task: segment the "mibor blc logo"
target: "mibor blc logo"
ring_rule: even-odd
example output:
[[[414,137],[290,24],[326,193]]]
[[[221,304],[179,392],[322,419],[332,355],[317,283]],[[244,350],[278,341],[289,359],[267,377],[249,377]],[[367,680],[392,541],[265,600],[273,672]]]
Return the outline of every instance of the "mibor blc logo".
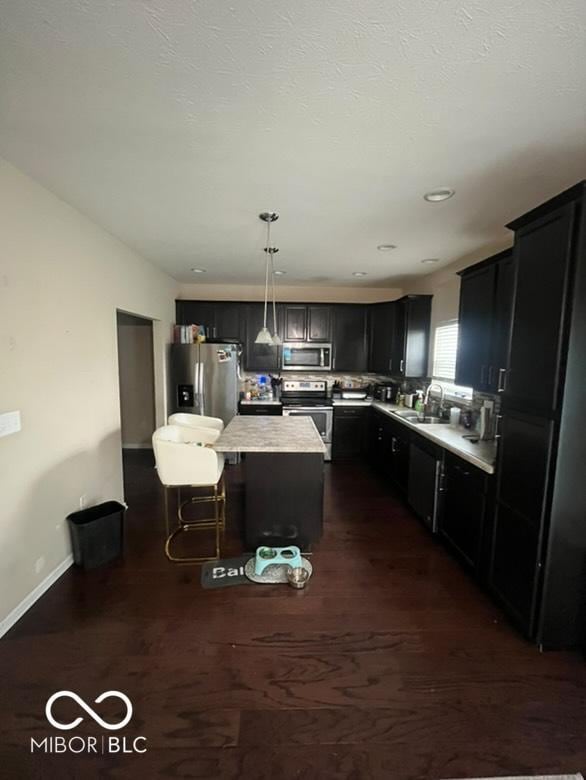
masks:
[[[46,736],[39,739],[31,738],[31,752],[58,753],[118,754],[123,753],[146,753],[146,737],[142,736],[131,737],[102,734],[98,736]],[[118,731],[127,726],[133,716],[133,707],[129,697],[119,691],[111,690],[101,694],[92,702],[97,705],[110,698],[116,698],[124,703],[126,711],[122,719],[114,723],[105,720],[75,692],[66,690],[55,692],[47,701],[45,708],[45,715],[51,726],[62,731],[72,731],[84,721],[83,714],[68,722],[63,722],[57,719],[53,713],[53,705],[60,699],[70,699],[102,729],[109,731]]]

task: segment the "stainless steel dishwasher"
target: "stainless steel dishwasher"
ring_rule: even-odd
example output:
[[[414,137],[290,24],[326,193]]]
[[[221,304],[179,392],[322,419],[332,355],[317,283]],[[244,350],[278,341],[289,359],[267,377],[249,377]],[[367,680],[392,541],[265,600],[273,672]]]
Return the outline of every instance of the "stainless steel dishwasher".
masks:
[[[418,437],[410,442],[410,449],[408,490],[408,502],[412,509],[422,520],[432,533],[437,533],[443,486],[443,451],[422,437]]]

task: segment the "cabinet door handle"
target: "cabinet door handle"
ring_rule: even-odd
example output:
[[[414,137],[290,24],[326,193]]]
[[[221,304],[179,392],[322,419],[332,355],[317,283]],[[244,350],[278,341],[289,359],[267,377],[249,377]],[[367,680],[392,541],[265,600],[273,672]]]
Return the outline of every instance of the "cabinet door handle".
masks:
[[[503,417],[502,413],[495,415],[496,422],[495,423],[495,431],[494,438],[495,440],[499,439],[503,436],[500,432],[500,424]]]
[[[403,373],[404,369],[404,361],[402,358],[400,361],[400,373]]]
[[[485,385],[486,373],[486,365],[481,365],[480,376],[480,384],[482,388]]]
[[[499,368],[498,373],[497,392],[501,393],[505,391],[507,370],[504,368]]]
[[[492,365],[491,364],[488,368],[488,384],[491,389],[493,385],[494,373],[494,369]]]
[[[389,361],[389,371],[393,370],[392,369],[392,358],[390,358]]]
[[[395,454],[398,452],[397,445],[397,441],[396,437],[393,436],[391,439],[391,452]]]

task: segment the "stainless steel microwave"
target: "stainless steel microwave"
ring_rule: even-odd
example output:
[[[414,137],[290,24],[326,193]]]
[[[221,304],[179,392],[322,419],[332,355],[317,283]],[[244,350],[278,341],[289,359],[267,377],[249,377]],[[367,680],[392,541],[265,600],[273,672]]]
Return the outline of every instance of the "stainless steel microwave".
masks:
[[[321,371],[327,371],[331,370],[332,357],[332,348],[331,344],[317,344],[286,342],[282,348],[282,370]]]

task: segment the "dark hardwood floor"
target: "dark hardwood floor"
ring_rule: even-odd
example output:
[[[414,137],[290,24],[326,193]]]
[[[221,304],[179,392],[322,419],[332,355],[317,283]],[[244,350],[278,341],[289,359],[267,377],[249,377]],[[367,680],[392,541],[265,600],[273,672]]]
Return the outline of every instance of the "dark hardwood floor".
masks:
[[[313,557],[314,576],[305,592],[283,586],[245,586],[209,591],[200,589],[198,567],[173,567],[163,557],[163,525],[160,490],[147,453],[127,453],[127,550],[125,560],[91,573],[70,569],[0,642],[0,666],[2,670],[0,776],[11,778],[354,778],[429,779],[477,776],[575,772],[586,767],[586,667],[577,654],[542,654],[518,636],[493,605],[391,492],[365,469],[354,465],[327,465],[325,535]],[[147,736],[146,754],[65,755],[30,753],[30,739],[58,733],[44,720],[46,698],[61,689],[75,691],[90,704],[104,690],[121,690],[132,699],[135,715],[123,734]],[[229,467],[229,530],[224,554],[238,554],[242,495],[238,467]],[[64,721],[83,714],[75,703],[61,702],[56,710]],[[101,733],[89,716],[73,734]],[[95,707],[105,719],[117,713],[113,700]]]

